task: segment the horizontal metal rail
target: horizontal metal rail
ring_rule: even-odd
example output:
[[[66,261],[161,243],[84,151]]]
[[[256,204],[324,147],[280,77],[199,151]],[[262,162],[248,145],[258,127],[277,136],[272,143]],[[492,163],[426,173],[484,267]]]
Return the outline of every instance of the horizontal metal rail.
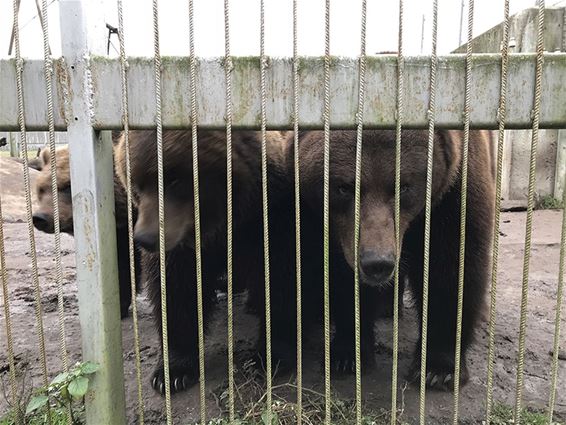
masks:
[[[397,77],[397,55],[382,55],[366,59],[366,101],[364,111],[364,128],[395,128]],[[473,54],[471,73],[471,101],[470,124],[472,128],[497,129],[498,121],[501,58],[499,54]],[[91,116],[94,129],[118,129],[122,127],[120,63],[118,59],[95,57],[89,62],[94,96]],[[465,55],[439,57],[437,81],[439,89],[436,110],[436,126],[443,128],[462,128],[465,78]],[[162,82],[163,128],[190,127],[189,62],[188,57],[163,57],[162,62],[163,73]],[[233,82],[233,126],[260,129],[260,61],[258,57],[234,57]],[[512,54],[509,59],[508,97],[513,100],[507,108],[506,129],[532,128],[532,117],[535,64],[535,54]],[[199,127],[223,129],[225,125],[225,85],[223,59],[197,59],[197,98]],[[358,59],[333,57],[330,75],[331,128],[355,128],[358,102]],[[546,53],[543,66],[540,128],[566,128],[566,53]],[[270,58],[267,73],[267,123],[270,128],[293,128],[293,64],[290,58]],[[130,128],[153,128],[155,120],[153,62],[152,58],[129,58]],[[324,57],[301,57],[299,65],[299,127],[304,128],[322,128]],[[426,128],[429,90],[430,57],[406,57],[405,66],[406,107],[404,113],[404,126]],[[47,117],[43,76],[43,60],[24,61],[23,73],[26,110],[26,123],[28,130],[47,130]],[[15,130],[17,126],[17,102],[15,82],[16,65],[14,59],[0,60],[0,130]],[[56,60],[55,65],[55,120],[57,129],[66,129],[65,98],[69,93],[70,75],[63,60]]]

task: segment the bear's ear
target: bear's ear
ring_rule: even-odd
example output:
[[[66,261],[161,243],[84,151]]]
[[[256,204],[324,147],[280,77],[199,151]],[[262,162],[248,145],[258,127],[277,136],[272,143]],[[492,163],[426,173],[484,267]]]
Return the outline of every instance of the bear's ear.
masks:
[[[45,167],[49,165],[50,161],[50,152],[49,148],[43,148],[40,153],[39,156],[39,157],[41,160],[43,167]]]
[[[112,141],[114,146],[118,145],[120,141],[123,132],[121,131],[123,130],[113,130],[111,134],[112,134]]]

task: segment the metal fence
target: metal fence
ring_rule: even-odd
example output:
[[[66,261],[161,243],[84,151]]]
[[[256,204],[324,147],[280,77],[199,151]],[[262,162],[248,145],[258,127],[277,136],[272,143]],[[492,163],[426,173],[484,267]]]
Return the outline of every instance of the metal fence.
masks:
[[[268,129],[293,129],[294,133],[296,232],[300,236],[298,130],[322,129],[324,133],[324,313],[324,422],[331,424],[332,389],[329,244],[330,240],[330,134],[335,129],[356,129],[354,263],[359,264],[362,135],[364,129],[396,129],[395,224],[397,251],[400,243],[400,162],[402,129],[413,128],[428,129],[425,217],[423,307],[419,421],[426,424],[428,286],[434,139],[436,129],[462,129],[463,139],[460,258],[458,281],[458,317],[454,376],[453,423],[459,423],[460,359],[466,237],[467,155],[471,128],[498,130],[495,216],[489,324],[485,421],[491,423],[493,402],[496,305],[503,142],[504,129],[532,129],[526,227],[514,411],[514,423],[521,424],[532,225],[535,200],[535,168],[539,128],[566,128],[566,54],[543,51],[544,1],[539,1],[537,50],[535,54],[509,54],[509,0],[504,0],[505,22],[501,54],[473,54],[471,45],[475,2],[469,1],[467,49],[465,55],[436,56],[438,0],[433,0],[432,55],[425,57],[405,57],[403,47],[403,0],[400,1],[398,54],[373,57],[366,54],[366,0],[362,1],[360,49],[355,59],[331,57],[330,34],[331,1],[325,1],[325,51],[323,57],[298,57],[297,18],[301,4],[293,0],[294,57],[281,59],[266,57],[264,49],[265,30],[264,4],[261,0],[260,52],[256,58],[237,58],[230,54],[230,1],[224,1],[225,58],[197,58],[194,49],[194,14],[192,0],[187,1],[190,25],[187,57],[161,58],[159,38],[158,0],[153,1],[154,58],[150,59],[128,57],[121,37],[119,59],[105,59],[103,13],[98,1],[59,0],[63,57],[54,59],[50,53],[46,0],[41,3],[45,60],[24,60],[20,55],[17,3],[13,0],[15,58],[0,61],[0,130],[19,131],[22,151],[30,150],[28,131],[48,131],[49,139],[54,223],[55,275],[57,286],[60,354],[64,372],[69,370],[62,274],[55,145],[57,130],[66,131],[70,150],[75,248],[83,359],[100,364],[85,399],[87,424],[118,424],[126,422],[122,342],[117,290],[116,229],[112,203],[114,187],[111,137],[106,130],[123,129],[127,141],[131,129],[156,129],[159,198],[159,256],[164,372],[165,418],[172,424],[171,385],[169,374],[163,163],[163,137],[169,129],[191,128],[193,176],[191,181],[198,196],[198,130],[215,129],[227,132],[227,211],[228,407],[228,421],[236,424],[232,268],[232,132],[241,129],[259,129],[261,136],[263,247],[265,271],[266,356],[265,397],[257,402],[265,404],[265,423],[273,423],[270,306],[270,260],[266,133]],[[47,370],[46,347],[32,211],[32,191],[26,155],[23,168],[39,352],[44,386],[53,372]],[[199,197],[194,200],[200,403],[200,423],[207,423],[203,302]],[[132,187],[130,181],[129,149],[126,158],[128,220],[138,398],[137,423],[144,423],[144,398],[155,396],[142,393],[134,262]],[[557,391],[565,386],[558,379],[566,226],[563,218],[557,293],[552,365],[547,418],[552,423]],[[297,245],[296,275],[288,276],[297,286],[297,329],[296,422],[302,423],[303,392],[302,375],[301,264],[310,261]],[[4,233],[0,224],[2,281],[11,397],[15,400],[17,382],[11,322],[16,316],[10,309]],[[355,423],[363,423],[360,317],[360,277],[356,266],[353,287],[355,303]],[[399,268],[397,264],[394,281],[393,346],[390,423],[398,423]],[[122,0],[118,0],[119,33],[124,34]]]

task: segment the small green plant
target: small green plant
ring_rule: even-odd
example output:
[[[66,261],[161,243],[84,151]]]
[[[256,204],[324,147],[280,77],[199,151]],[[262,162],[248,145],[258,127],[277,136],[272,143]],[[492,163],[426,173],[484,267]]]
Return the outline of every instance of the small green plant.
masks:
[[[497,403],[494,405],[491,423],[493,425],[509,425],[514,423],[514,412],[512,407],[501,403]],[[531,410],[526,408],[521,411],[521,423],[527,425],[548,425],[548,417],[546,412]],[[549,425],[564,425],[558,422],[557,421]]]
[[[546,195],[544,196],[537,196],[535,207],[537,209],[559,209],[563,208],[562,201],[556,198],[551,195]]]
[[[53,415],[66,417],[68,413],[72,424],[79,424],[83,423],[84,397],[88,390],[89,384],[89,376],[96,372],[100,366],[91,362],[85,362],[81,363],[76,363],[74,367],[67,372],[61,373],[54,378],[48,386],[37,389],[32,396],[27,405],[26,412],[26,423],[32,423],[34,419],[39,417],[47,419],[47,415]],[[66,420],[63,421],[54,423],[66,423]]]

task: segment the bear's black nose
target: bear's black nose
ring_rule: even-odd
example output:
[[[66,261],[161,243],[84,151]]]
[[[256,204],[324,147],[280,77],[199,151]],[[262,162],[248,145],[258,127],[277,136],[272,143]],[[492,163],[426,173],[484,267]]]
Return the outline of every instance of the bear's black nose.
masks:
[[[371,282],[366,282],[375,284],[382,283],[390,278],[395,268],[395,257],[392,255],[380,255],[374,251],[362,251],[360,258],[360,267],[367,280],[371,280]]]
[[[35,213],[32,218],[34,226],[39,230],[44,232],[51,233],[53,232],[53,221],[52,217],[48,216],[47,214],[41,213]]]
[[[134,232],[134,242],[143,248],[149,251],[154,252],[159,248],[159,242],[158,235],[152,233],[144,232]]]

